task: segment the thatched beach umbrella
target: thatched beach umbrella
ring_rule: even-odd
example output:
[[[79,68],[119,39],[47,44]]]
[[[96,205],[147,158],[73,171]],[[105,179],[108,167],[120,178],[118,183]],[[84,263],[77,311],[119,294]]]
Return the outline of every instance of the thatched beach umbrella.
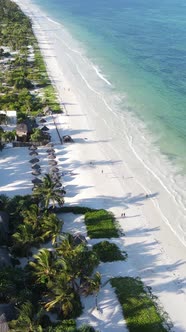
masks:
[[[34,158],[29,161],[29,162],[33,164],[37,163],[38,161],[39,163],[39,159],[38,158]]]
[[[52,148],[48,149],[45,151],[50,154],[51,153],[55,153],[55,150]]]
[[[62,183],[61,182],[57,182],[55,185],[56,188],[58,188],[62,186]]]
[[[48,157],[50,159],[55,159],[57,157],[53,154],[49,154]]]
[[[38,154],[38,152],[34,151],[32,151],[28,154],[31,156],[37,156]]]
[[[41,174],[41,170],[39,169],[33,169],[32,171],[32,175],[37,176]]]
[[[37,150],[37,147],[33,145],[29,147],[29,150]]]
[[[46,126],[44,126],[40,129],[43,131],[48,131],[50,129]]]
[[[33,184],[41,184],[42,182],[43,181],[37,178],[34,178],[32,181]]]
[[[46,123],[47,121],[43,118],[42,118],[38,121],[41,123]]]
[[[53,179],[60,179],[61,177],[61,176],[58,171],[56,172],[52,172],[51,170],[51,175]]]
[[[60,176],[54,175],[56,176],[52,176],[52,178],[53,182],[58,183],[60,182]]]
[[[32,169],[38,170],[39,168],[40,170],[40,165],[38,164],[34,164],[33,166],[32,164]]]
[[[44,146],[49,147],[53,147],[55,145],[51,142],[48,143]]]
[[[59,168],[55,167],[53,167],[52,166],[51,171],[55,173],[59,172]]]
[[[48,161],[49,165],[54,166],[55,166],[57,165],[57,161],[54,160],[50,160]]]

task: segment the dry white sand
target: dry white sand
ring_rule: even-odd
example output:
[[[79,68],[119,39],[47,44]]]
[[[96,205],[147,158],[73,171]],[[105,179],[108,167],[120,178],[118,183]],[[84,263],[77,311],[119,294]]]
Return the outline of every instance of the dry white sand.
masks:
[[[136,174],[141,172],[141,181],[136,180],[134,155],[128,149],[125,160],[118,160],[114,151],[110,151],[109,137],[109,130],[103,130],[104,122],[91,106],[95,98],[85,100],[84,105],[79,103],[77,79],[63,56],[63,49],[60,43],[55,43],[55,30],[60,27],[50,20],[33,5],[30,0],[15,0],[32,19],[34,24],[34,30],[37,36],[52,80],[56,86],[61,103],[65,103],[65,114],[61,116],[56,116],[55,120],[61,135],[68,133],[72,135],[76,143],[64,146],[56,145],[56,152],[62,168],[65,173],[64,182],[67,192],[66,204],[77,204],[97,208],[104,208],[113,211],[120,224],[125,236],[116,241],[120,247],[125,249],[128,254],[128,260],[124,263],[101,264],[99,268],[103,276],[103,282],[114,276],[139,276],[147,286],[152,287],[152,291],[158,298],[160,304],[168,314],[174,325],[174,331],[181,332],[186,331],[186,261],[186,249],[166,224],[164,216],[160,214],[159,205],[163,202],[167,211],[167,215],[173,213],[171,205],[166,202],[166,195],[161,187],[159,195],[153,194],[146,198],[144,187],[142,190],[142,183],[146,176],[150,184],[155,181],[150,172],[146,169],[144,174],[142,168],[136,168]],[[113,291],[107,283],[107,287],[102,289],[99,298],[100,312],[96,312],[91,303],[92,297],[85,301],[86,310],[78,322],[88,322],[102,331],[122,331],[126,329],[123,321],[120,307]],[[85,230],[79,217],[74,217],[74,229],[70,226],[69,231]],[[1,177],[6,173],[8,168],[2,168]],[[52,139],[57,142],[57,137],[53,130]],[[65,220],[70,225],[70,217],[66,215]],[[125,218],[119,217],[123,212],[127,213]],[[16,170],[16,159],[12,165]],[[12,194],[17,193],[12,186]],[[6,188],[4,183],[3,188],[5,193]]]

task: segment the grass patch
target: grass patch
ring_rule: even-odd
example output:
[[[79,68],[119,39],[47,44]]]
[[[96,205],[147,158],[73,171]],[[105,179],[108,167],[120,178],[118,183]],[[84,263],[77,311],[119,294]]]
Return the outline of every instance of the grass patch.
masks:
[[[165,314],[161,314],[157,306],[153,300],[152,294],[146,290],[141,280],[128,277],[120,277],[111,279],[111,284],[114,288],[120,303],[122,307],[127,326],[130,332],[164,332],[171,331],[165,321]]]
[[[43,88],[45,89],[43,89],[44,95],[45,103],[49,105],[54,113],[61,113],[62,111],[56,95],[56,92],[52,84],[50,84]]]
[[[85,222],[87,229],[88,236],[91,238],[106,238],[119,237],[118,230],[115,223],[115,219],[113,214],[112,213],[102,209],[100,210],[93,211],[85,213]]]
[[[93,249],[96,253],[100,260],[100,261],[105,262],[109,262],[121,260],[125,260],[127,257],[127,256],[126,252],[121,252],[121,251],[115,243],[111,243],[107,241],[103,241],[99,243],[98,243],[93,246]]]

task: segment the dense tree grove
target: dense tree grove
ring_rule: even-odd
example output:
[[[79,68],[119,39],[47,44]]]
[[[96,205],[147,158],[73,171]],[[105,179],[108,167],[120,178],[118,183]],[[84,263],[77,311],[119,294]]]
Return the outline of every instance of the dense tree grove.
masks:
[[[17,5],[9,0],[0,0],[0,57],[1,61],[0,66],[0,110],[6,111],[11,110],[15,110],[17,113],[17,122],[24,122],[28,117],[42,114],[44,108],[47,104],[55,112],[61,112],[60,106],[56,98],[54,90],[48,77],[44,62],[39,49],[37,41],[33,33],[30,19],[24,15]]]
[[[8,237],[0,239],[0,245],[7,245],[11,256],[12,264],[1,268],[0,275],[0,303],[11,303],[16,311],[16,319],[10,321],[9,325],[10,331],[70,331],[94,331],[94,329],[85,326],[81,329],[77,329],[74,319],[80,315],[82,311],[82,307],[80,297],[92,294],[96,295],[100,288],[101,278],[98,272],[94,273],[94,269],[99,264],[99,259],[95,252],[89,248],[84,240],[80,241],[70,234],[62,232],[63,222],[54,212],[57,203],[62,205],[64,201],[63,196],[63,190],[55,188],[55,183],[47,173],[40,184],[35,187],[33,195],[23,196],[16,196],[11,199],[4,195],[0,195],[0,210],[8,213],[10,218]],[[48,312],[55,314],[55,318],[52,322]],[[20,263],[24,257],[26,262],[22,268]],[[48,242],[49,249],[42,246]],[[33,251],[38,253],[33,255]]]

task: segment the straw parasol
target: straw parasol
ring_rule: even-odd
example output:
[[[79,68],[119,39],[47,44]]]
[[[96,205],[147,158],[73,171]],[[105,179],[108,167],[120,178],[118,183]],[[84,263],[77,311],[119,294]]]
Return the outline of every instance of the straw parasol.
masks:
[[[48,161],[49,165],[54,166],[55,166],[57,165],[57,161],[54,160],[50,160]]]
[[[48,131],[50,129],[46,126],[44,126],[40,129],[43,131]]]
[[[38,161],[39,163],[39,159],[38,158],[34,158],[29,161],[29,162],[33,164],[37,163]]]
[[[53,167],[52,166],[51,171],[57,173],[55,172],[59,172],[59,168],[55,167]]]
[[[33,169],[32,172],[33,175],[36,176],[40,175],[41,174],[41,170],[39,169]]]
[[[37,156],[38,154],[38,152],[34,151],[32,151],[28,154],[31,156]]]
[[[49,154],[48,157],[50,159],[55,159],[57,157],[53,154]]]
[[[55,187],[58,188],[62,186],[61,182],[56,182]]]
[[[33,145],[29,147],[29,150],[37,150],[37,147]]]
[[[42,180],[41,180],[36,177],[36,179],[35,177],[32,181],[33,184],[41,184],[42,182]]]
[[[55,145],[51,142],[50,142],[46,144],[46,147],[53,147]]]
[[[40,170],[40,165],[38,164],[34,164],[33,166],[32,164],[32,169],[38,170],[39,168]]]
[[[43,118],[42,118],[38,121],[41,123],[46,123],[47,121]]]
[[[50,154],[51,153],[55,153],[55,150],[52,148],[50,148],[45,151]]]
[[[56,174],[52,174],[54,175],[51,175],[53,181],[57,183],[60,182],[60,177],[61,179],[60,175]]]

